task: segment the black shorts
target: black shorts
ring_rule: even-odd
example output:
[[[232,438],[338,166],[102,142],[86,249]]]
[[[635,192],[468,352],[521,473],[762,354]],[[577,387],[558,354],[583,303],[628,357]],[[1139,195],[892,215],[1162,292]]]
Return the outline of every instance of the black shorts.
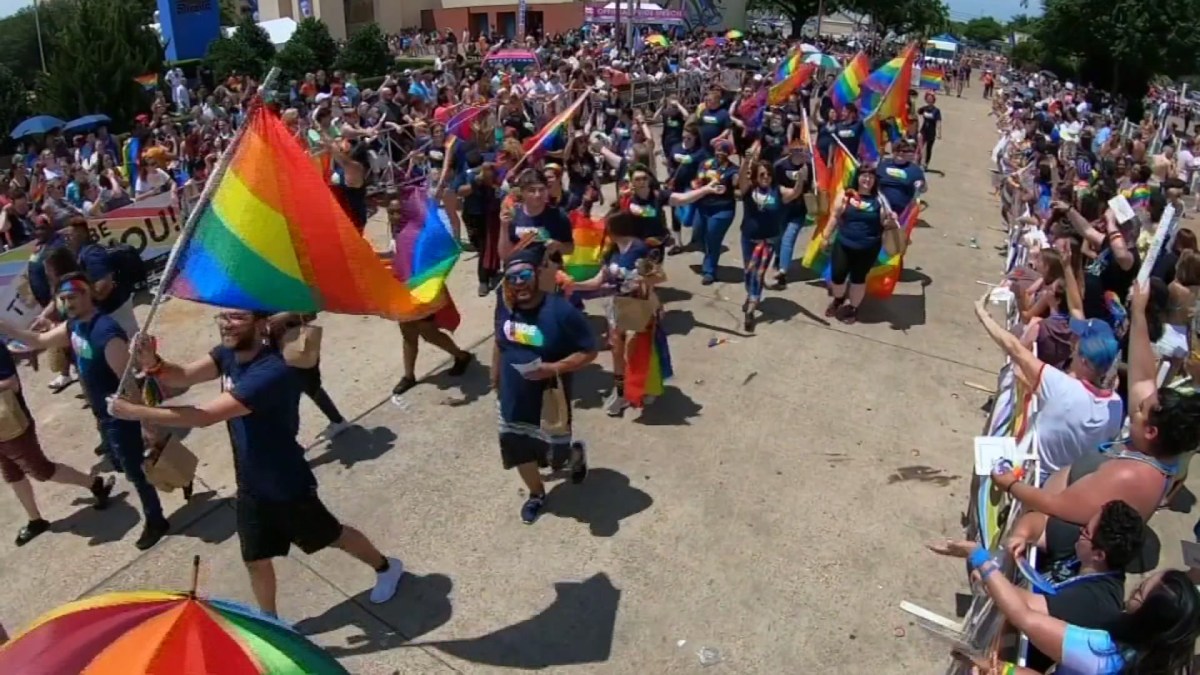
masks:
[[[877,244],[867,249],[855,249],[844,246],[839,240],[833,246],[831,254],[831,281],[837,285],[845,284],[848,276],[850,284],[859,285],[866,283],[870,271],[877,261],[882,244]]]
[[[250,562],[286,556],[292,543],[309,555],[330,546],[340,538],[343,527],[336,517],[328,511],[315,492],[310,495],[290,501],[264,501],[240,495],[236,499],[237,527],[243,561]]]

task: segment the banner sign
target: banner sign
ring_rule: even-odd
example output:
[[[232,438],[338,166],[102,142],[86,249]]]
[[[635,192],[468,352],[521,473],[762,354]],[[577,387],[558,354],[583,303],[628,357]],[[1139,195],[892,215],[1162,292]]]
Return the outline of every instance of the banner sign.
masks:
[[[632,13],[634,22],[644,24],[655,24],[684,25],[684,14],[683,10],[653,9],[637,8]],[[618,13],[617,9],[600,6],[585,6],[584,11],[585,22],[594,23],[615,23]],[[627,20],[631,13],[628,10],[621,12],[622,19]]]

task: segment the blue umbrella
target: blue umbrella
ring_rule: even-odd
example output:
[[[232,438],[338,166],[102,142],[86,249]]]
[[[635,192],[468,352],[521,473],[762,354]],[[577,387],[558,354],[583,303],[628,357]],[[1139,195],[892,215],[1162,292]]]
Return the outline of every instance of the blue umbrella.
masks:
[[[39,115],[25,120],[16,127],[11,133],[11,138],[18,139],[32,135],[43,134],[57,128],[63,127],[65,123],[61,120],[52,116],[44,115]]]
[[[103,114],[95,114],[81,117],[66,124],[63,128],[64,133],[72,134],[85,133],[93,130],[98,127],[111,124],[111,118]]]

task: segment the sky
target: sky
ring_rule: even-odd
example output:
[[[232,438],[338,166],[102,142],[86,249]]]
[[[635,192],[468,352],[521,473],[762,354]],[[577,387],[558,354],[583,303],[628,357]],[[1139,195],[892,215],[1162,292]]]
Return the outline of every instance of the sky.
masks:
[[[0,17],[5,17],[13,14],[23,7],[29,6],[31,4],[31,0],[0,0]]]

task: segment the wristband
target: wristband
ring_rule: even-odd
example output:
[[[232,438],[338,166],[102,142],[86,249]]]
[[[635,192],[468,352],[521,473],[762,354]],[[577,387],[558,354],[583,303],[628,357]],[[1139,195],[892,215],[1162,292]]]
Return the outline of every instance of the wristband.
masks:
[[[1005,662],[1002,664],[1002,668],[999,675],[1015,675],[1017,667],[1015,663],[1011,662]]]
[[[977,570],[983,565],[992,560],[990,552],[984,546],[977,546],[971,553],[968,558],[968,563],[972,570]]]
[[[989,576],[995,573],[999,570],[999,564],[994,564],[994,561],[988,561],[993,563],[993,564],[985,570],[981,570],[981,581],[986,582]]]

